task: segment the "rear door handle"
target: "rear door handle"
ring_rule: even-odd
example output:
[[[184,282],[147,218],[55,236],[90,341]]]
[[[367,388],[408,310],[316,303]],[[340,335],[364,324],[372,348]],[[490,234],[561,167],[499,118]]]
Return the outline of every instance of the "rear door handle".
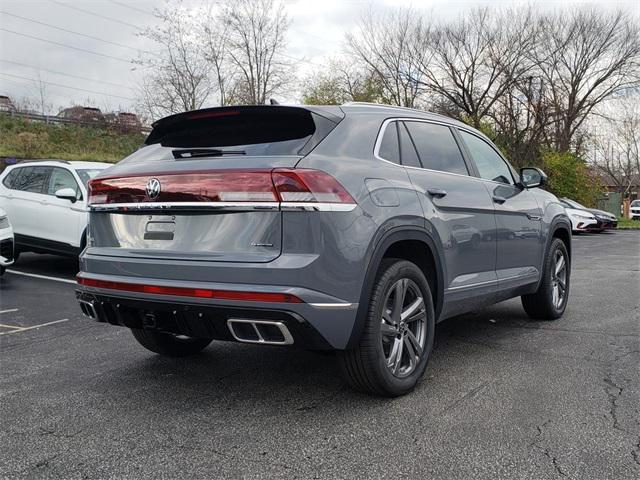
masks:
[[[431,196],[438,198],[441,198],[447,195],[447,193],[445,190],[433,188],[429,188],[431,189],[427,189],[427,193]]]
[[[495,203],[502,204],[506,201],[506,198],[494,195],[493,198],[493,200]]]

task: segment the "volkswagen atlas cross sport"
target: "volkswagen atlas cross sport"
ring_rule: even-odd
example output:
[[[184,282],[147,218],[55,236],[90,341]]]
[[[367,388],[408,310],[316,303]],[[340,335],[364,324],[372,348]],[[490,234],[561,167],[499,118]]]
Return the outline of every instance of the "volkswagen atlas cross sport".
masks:
[[[569,293],[571,240],[571,223],[556,197],[538,188],[546,181],[543,172],[529,167],[517,173],[486,136],[460,122],[416,110],[364,104],[340,106],[256,106],[212,108],[169,116],[156,122],[143,147],[89,183],[90,220],[87,245],[81,256],[77,296],[84,314],[99,321],[128,327],[141,345],[161,355],[184,356],[200,351],[214,339],[265,345],[298,345],[311,349],[337,350],[347,381],[358,390],[392,397],[412,390],[425,371],[433,346],[435,323],[518,295],[531,318],[556,319],[564,313]]]

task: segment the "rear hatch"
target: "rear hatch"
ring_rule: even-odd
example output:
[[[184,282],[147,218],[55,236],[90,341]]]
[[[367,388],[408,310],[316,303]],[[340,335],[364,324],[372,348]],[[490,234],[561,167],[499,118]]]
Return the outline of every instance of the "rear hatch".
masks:
[[[144,147],[125,159],[107,173],[90,181],[90,203],[89,254],[181,260],[201,260],[239,262],[268,262],[281,255],[283,202],[329,201],[340,196],[340,186],[326,181],[321,172],[294,170],[295,165],[327,136],[343,116],[338,107],[308,108],[276,106],[255,106],[207,109],[167,117],[155,123]]]

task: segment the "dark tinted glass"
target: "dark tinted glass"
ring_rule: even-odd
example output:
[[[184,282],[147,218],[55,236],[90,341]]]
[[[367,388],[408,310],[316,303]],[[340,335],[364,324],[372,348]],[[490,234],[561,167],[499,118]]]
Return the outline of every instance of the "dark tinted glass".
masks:
[[[397,130],[397,122],[392,122],[387,125],[383,135],[378,153],[379,156],[384,159],[396,163],[400,163],[400,157]]]
[[[400,145],[402,164],[405,165],[415,167],[421,167],[420,161],[417,154],[413,143],[404,124],[400,124],[399,129]]]
[[[461,152],[450,129],[446,126],[422,122],[406,122],[407,127],[416,146],[417,151],[423,167],[429,169],[458,174],[469,174]]]
[[[44,193],[45,184],[47,180],[51,167],[25,167],[21,173],[21,174],[13,184],[13,188],[18,190],[35,193]]]
[[[53,168],[49,181],[47,192],[50,195],[55,195],[55,192],[61,189],[66,188],[70,188],[74,190],[77,194],[79,189],[78,185],[72,173],[64,168]]]
[[[513,180],[510,169],[500,155],[486,142],[480,138],[467,132],[461,130],[460,133],[478,169],[481,178],[507,184],[513,184]]]
[[[7,174],[3,180],[3,184],[8,188],[12,188],[13,183],[17,177],[20,171],[20,169],[13,169],[12,171]]]

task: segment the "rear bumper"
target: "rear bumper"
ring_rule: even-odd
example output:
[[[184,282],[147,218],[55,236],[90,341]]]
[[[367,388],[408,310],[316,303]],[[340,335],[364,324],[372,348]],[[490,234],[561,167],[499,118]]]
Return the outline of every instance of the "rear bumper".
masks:
[[[238,341],[237,332],[232,332],[228,324],[229,320],[253,320],[285,325],[292,338],[290,343],[307,349],[324,350],[333,348],[320,333],[299,315],[294,312],[276,309],[264,309],[233,307],[185,302],[181,303],[152,300],[147,300],[91,293],[77,289],[76,295],[84,314],[96,321],[133,328],[141,328],[201,338],[210,338],[226,341]]]
[[[195,337],[213,338],[220,340],[239,341],[229,327],[229,320],[254,320],[258,322],[282,323],[291,334],[294,345],[312,349],[345,349],[352,332],[358,305],[337,300],[320,293],[298,288],[293,288],[212,283],[205,286],[199,282],[172,282],[173,287],[189,285],[194,288],[219,288],[223,286],[225,291],[249,292],[256,291],[286,292],[303,300],[299,303],[230,300],[215,298],[190,298],[163,294],[132,292],[85,286],[77,286],[76,295],[84,314],[98,321],[133,328],[146,328]],[[96,278],[83,273],[82,278]],[[143,284],[155,284],[151,279]],[[262,343],[244,339],[250,343]]]

